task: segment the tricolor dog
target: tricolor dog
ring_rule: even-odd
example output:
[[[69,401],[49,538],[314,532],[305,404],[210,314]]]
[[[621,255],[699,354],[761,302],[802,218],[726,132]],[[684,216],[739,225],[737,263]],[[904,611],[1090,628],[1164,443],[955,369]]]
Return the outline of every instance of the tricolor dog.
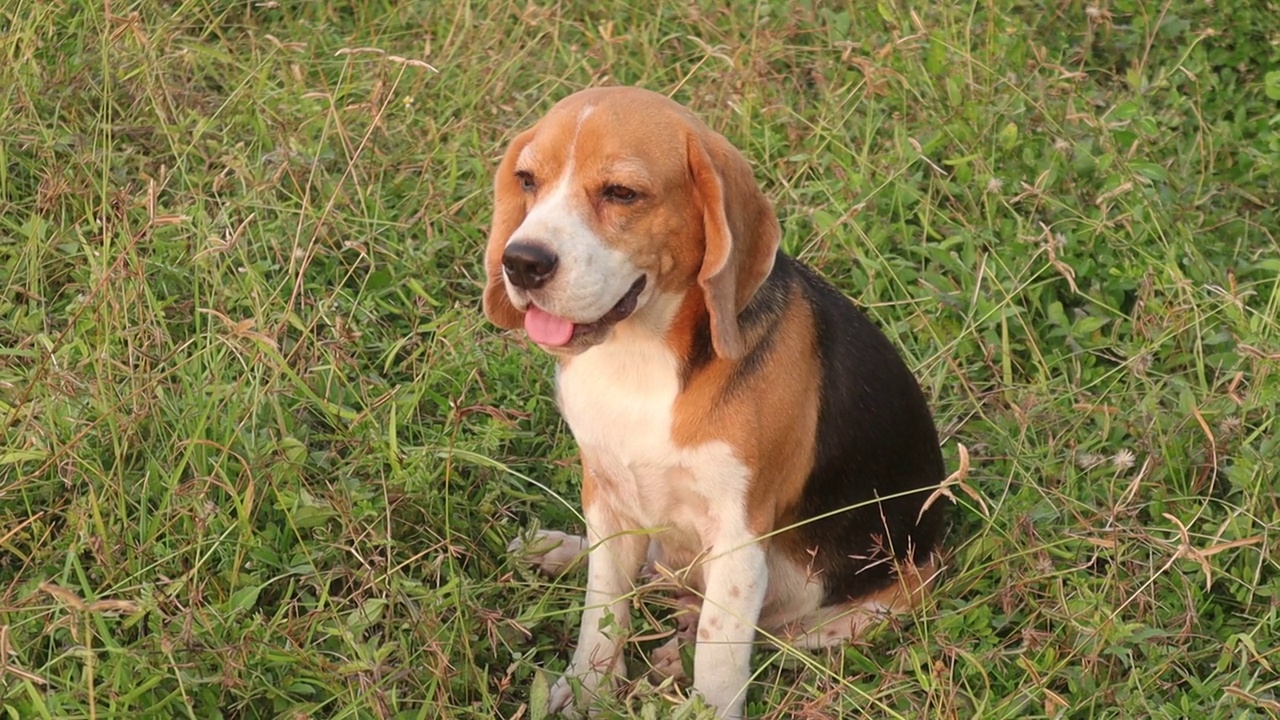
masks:
[[[587,555],[587,588],[579,640],[569,671],[589,698],[626,674],[623,651],[635,583],[647,561],[671,569],[699,600],[692,686],[726,718],[741,717],[755,636],[812,648],[853,638],[874,619],[913,607],[933,574],[941,508],[925,501],[945,477],[936,431],[920,387],[889,341],[853,304],[807,267],[779,251],[780,225],[743,155],[680,105],[659,94],[632,88],[599,88],[573,93],[513,140],[496,172],[494,213],[485,260],[484,312],[499,327],[524,330],[532,341],[556,357],[557,402],[581,450],[585,538],[546,531],[526,549],[544,570],[557,573],[581,552]],[[552,710],[572,708],[573,685],[563,679],[552,689]]]

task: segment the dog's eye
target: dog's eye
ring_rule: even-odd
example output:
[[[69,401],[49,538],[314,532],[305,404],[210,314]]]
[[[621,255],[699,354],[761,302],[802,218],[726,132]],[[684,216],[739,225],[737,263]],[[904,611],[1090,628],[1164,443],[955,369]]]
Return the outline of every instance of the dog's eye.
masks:
[[[624,186],[615,184],[606,186],[603,191],[603,195],[606,199],[622,203],[629,203],[634,201],[639,198],[639,193],[632,189]]]
[[[527,171],[517,171],[515,174],[522,190],[526,192],[534,192],[537,187],[536,182],[532,174]]]

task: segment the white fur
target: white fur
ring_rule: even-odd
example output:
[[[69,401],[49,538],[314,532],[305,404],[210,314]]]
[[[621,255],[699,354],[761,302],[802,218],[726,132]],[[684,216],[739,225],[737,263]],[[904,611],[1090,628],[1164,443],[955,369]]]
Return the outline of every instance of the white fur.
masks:
[[[641,317],[619,324],[610,340],[577,356],[558,372],[559,401],[565,418],[583,450],[598,490],[595,503],[586,508],[589,544],[587,600],[571,672],[590,693],[607,686],[609,673],[622,673],[621,646],[629,617],[631,592],[651,538],[658,548],[658,557],[669,566],[680,567],[698,561],[694,574],[705,593],[695,658],[695,688],[726,717],[739,717],[749,676],[752,641],[768,587],[768,564],[764,547],[754,539],[747,525],[746,499],[751,477],[731,445],[717,441],[691,447],[677,447],[671,435],[674,402],[679,391],[678,361],[648,324],[663,326],[675,304],[669,298],[658,297]],[[562,680],[552,692],[555,709],[569,706],[570,684]]]

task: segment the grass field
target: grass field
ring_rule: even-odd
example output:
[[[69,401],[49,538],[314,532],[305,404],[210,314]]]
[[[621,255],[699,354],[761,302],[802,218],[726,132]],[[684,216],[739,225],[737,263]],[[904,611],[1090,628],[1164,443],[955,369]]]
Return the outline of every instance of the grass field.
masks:
[[[487,324],[480,313],[480,251],[490,213],[490,172],[506,141],[564,94],[591,84],[640,84],[685,102],[745,152],[781,215],[787,250],[813,264],[862,305],[901,348],[931,399],[952,471],[966,446],[971,462],[951,513],[946,576],[923,609],[847,648],[812,655],[760,647],[749,712],[763,718],[1249,718],[1280,714],[1280,216],[1280,5],[1269,1],[856,3],[841,11],[770,0],[730,12],[715,2],[283,2],[2,0],[0,21],[0,715],[11,718],[539,718],[529,701],[565,666],[576,629],[582,574],[546,582],[504,555],[506,543],[530,525],[578,527],[574,446],[552,403],[549,358]],[[682,688],[641,684],[614,708],[623,718],[705,717]],[[671,627],[661,595],[642,594],[631,665]]]

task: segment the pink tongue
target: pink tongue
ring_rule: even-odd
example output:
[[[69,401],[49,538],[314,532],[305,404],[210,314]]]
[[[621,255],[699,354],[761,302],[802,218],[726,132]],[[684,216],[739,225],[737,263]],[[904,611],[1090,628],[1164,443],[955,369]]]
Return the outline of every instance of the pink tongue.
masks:
[[[556,347],[565,345],[573,338],[574,324],[569,320],[547,313],[534,305],[530,305],[525,315],[525,328],[530,338],[536,342],[547,346]]]

